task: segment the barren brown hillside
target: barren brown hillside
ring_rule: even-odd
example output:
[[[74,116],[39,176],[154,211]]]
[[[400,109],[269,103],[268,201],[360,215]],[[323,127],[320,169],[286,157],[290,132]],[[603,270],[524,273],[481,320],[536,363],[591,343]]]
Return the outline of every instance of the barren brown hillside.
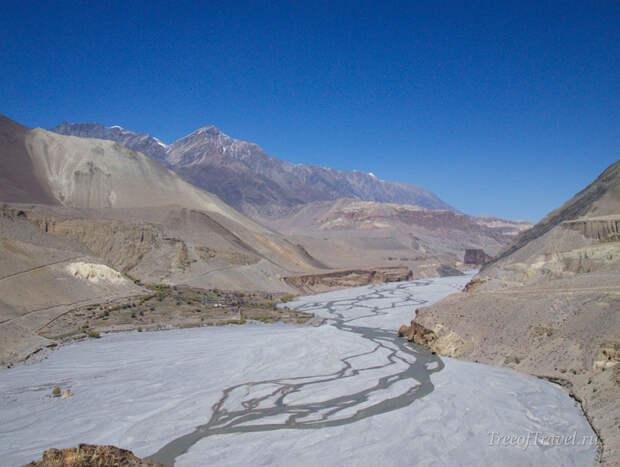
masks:
[[[608,465],[617,465],[620,454],[620,291],[620,161],[604,171],[594,182],[562,206],[551,213],[531,230],[520,234],[495,262],[484,268],[467,287],[467,292],[453,295],[430,307],[420,309],[414,323],[433,332],[422,340],[441,354],[510,368],[560,382],[581,402],[592,424],[602,437],[604,450],[602,460]]]

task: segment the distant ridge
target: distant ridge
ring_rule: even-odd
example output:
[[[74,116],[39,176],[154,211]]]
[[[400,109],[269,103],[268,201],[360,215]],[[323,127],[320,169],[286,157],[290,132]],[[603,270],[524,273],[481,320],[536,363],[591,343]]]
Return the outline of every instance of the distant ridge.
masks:
[[[219,196],[222,200],[250,216],[280,217],[287,214],[291,208],[311,202],[335,200],[341,198],[357,198],[364,201],[384,202],[414,205],[429,209],[456,210],[428,190],[416,185],[379,180],[376,176],[356,171],[341,171],[328,168],[295,164],[269,156],[257,144],[233,139],[213,126],[202,127],[168,146],[151,136],[132,132],[119,127],[108,127],[95,123],[64,123],[50,130],[60,134],[113,140],[131,149],[141,152],[175,171],[192,183]]]

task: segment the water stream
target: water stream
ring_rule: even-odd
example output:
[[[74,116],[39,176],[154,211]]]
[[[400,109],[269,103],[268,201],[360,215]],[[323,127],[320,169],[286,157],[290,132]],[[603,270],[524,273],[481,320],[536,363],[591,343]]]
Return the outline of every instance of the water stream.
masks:
[[[399,326],[411,319],[416,308],[434,302],[462,288],[469,277],[459,277],[377,285],[299,298],[289,306],[318,315],[327,321],[321,326],[262,324],[172,330],[163,332],[120,333],[63,346],[41,361],[0,371],[0,465],[20,466],[40,457],[44,449],[74,447],[80,443],[109,444],[132,450],[137,455],[180,466],[213,465],[327,466],[336,465],[400,466],[404,463],[423,465],[591,465],[596,455],[596,445],[506,447],[489,444],[489,432],[521,435],[532,432],[584,436],[593,435],[588,423],[564,390],[545,381],[509,370],[450,359],[441,359],[395,335]],[[49,396],[56,385],[74,395],[65,399]]]
[[[177,457],[185,453],[201,439],[218,434],[270,431],[287,428],[302,429],[315,429],[352,423],[362,419],[405,407],[434,390],[430,376],[444,367],[440,358],[423,349],[397,337],[395,330],[354,325],[356,321],[372,317],[379,317],[398,307],[410,306],[412,310],[426,303],[423,299],[417,298],[409,283],[390,286],[376,286],[354,298],[306,303],[295,308],[310,313],[319,312],[328,319],[328,324],[343,332],[353,333],[370,342],[373,347],[371,351],[341,358],[342,366],[340,370],[329,374],[246,382],[225,388],[220,399],[213,407],[212,415],[206,423],[199,426],[192,432],[172,440],[148,458],[171,466]],[[288,402],[286,397],[292,394],[298,395],[311,388],[355,377],[365,372],[379,369],[384,370],[384,374],[376,379],[373,384],[358,391],[317,402]],[[410,388],[394,397],[389,396],[390,387],[402,381],[411,381]],[[360,357],[374,354],[369,365],[359,367],[350,363]],[[238,393],[245,395],[235,406],[228,403]],[[365,310],[363,314],[350,318],[347,313],[353,310]],[[277,423],[269,422],[276,416],[284,416],[283,420]],[[428,286],[428,282],[416,281],[417,286]],[[381,301],[387,304],[367,305],[373,301]]]

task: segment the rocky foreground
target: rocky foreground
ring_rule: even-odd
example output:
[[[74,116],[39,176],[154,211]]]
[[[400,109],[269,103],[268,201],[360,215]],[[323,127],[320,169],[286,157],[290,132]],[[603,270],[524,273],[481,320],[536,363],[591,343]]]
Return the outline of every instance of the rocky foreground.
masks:
[[[164,465],[151,461],[143,460],[134,455],[131,451],[118,448],[114,446],[101,446],[86,444],[81,444],[76,448],[56,449],[52,448],[47,450],[43,453],[42,460],[29,463],[26,467],[138,467],[157,467]]]

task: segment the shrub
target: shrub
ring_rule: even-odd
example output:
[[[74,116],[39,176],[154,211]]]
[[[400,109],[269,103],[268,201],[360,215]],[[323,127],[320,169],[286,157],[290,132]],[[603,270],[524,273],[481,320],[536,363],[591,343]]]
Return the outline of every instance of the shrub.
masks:
[[[52,395],[55,397],[59,397],[61,394],[61,389],[59,387],[55,387],[52,391]]]
[[[95,338],[100,338],[100,333],[96,331],[90,331],[87,333],[88,337]]]
[[[140,305],[144,304],[145,302],[155,297],[161,298],[161,294],[159,292],[155,292],[142,296],[144,297],[141,297],[139,304]]]
[[[294,299],[294,296],[291,294],[286,294],[281,298],[281,302],[284,303],[288,302]]]
[[[202,323],[200,322],[191,322],[187,323],[183,323],[179,324],[179,328],[191,328],[200,327]]]
[[[245,324],[246,320],[242,318],[243,319],[232,319],[215,322],[216,327],[217,326],[232,325],[238,325]]]
[[[142,281],[132,276],[128,273],[125,273],[126,277],[128,278],[137,285],[140,286],[144,285],[140,282]]]

